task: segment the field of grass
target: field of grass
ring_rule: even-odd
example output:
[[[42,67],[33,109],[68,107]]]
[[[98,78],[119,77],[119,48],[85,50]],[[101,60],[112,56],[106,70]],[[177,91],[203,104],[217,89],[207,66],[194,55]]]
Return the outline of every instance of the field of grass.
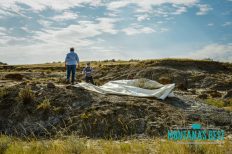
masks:
[[[228,153],[232,152],[232,147],[230,141],[224,141],[224,143],[218,144],[201,144],[197,145],[181,144],[176,143],[178,142],[163,140],[165,139],[145,139],[141,140],[137,139],[129,140],[118,140],[120,141],[112,140],[95,139],[78,138],[71,136],[60,139],[43,140],[39,140],[31,139],[26,141],[11,137],[4,136],[0,136],[0,154],[44,154],[42,153],[51,154],[62,154],[66,153],[81,154],[154,154],[152,153],[173,154],[177,153],[179,154],[198,153],[217,154],[224,153]]]

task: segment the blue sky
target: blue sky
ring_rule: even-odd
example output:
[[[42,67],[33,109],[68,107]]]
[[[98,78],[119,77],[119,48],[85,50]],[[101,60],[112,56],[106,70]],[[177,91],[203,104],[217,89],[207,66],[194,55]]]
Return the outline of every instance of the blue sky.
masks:
[[[1,0],[0,7],[0,61],[10,64],[21,64],[42,63],[56,61],[64,61],[65,54],[68,52],[70,47],[75,47],[76,51],[79,55],[80,59],[84,61],[89,60],[120,59],[138,59],[175,58],[190,58],[199,59],[210,58],[220,61],[232,62],[232,0],[146,0],[57,0],[53,2],[49,0]]]

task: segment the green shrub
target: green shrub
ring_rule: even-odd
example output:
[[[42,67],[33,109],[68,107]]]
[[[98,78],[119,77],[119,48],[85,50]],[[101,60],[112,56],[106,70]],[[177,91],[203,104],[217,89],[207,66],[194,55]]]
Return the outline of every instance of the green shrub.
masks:
[[[20,91],[18,95],[19,99],[24,103],[27,104],[33,102],[35,98],[35,94],[34,93],[31,89],[30,87],[25,87],[24,89],[20,90]]]

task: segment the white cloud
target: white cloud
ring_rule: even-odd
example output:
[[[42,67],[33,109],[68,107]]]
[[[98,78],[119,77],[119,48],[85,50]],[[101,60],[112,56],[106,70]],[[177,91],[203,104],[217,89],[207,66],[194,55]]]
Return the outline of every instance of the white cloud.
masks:
[[[111,34],[115,34],[119,31],[115,29],[114,26],[116,22],[120,21],[120,19],[114,18],[97,18],[96,20],[100,22],[97,24],[96,23],[96,28],[102,31],[103,32],[109,33]]]
[[[214,27],[214,23],[208,23],[208,26],[212,27],[213,25]]]
[[[10,16],[14,14],[4,10],[5,10],[1,9],[1,7],[0,7],[0,18],[3,18],[4,16]],[[0,5],[1,6],[1,5]]]
[[[46,42],[46,44],[51,43],[59,43],[63,44],[78,43],[82,39],[93,37],[97,35],[101,34],[101,33],[96,27],[94,23],[90,23],[86,24],[82,23],[78,25],[71,25],[65,28],[54,30],[53,29],[47,30],[44,32],[37,32],[37,36],[35,36],[35,40],[36,39]],[[81,45],[89,45],[89,44],[85,42],[85,43]]]
[[[107,14],[107,16],[111,17],[115,17],[119,16],[115,13],[110,12],[110,13]]]
[[[180,14],[187,12],[187,8],[183,6],[181,7],[179,7],[173,14],[179,15]]]
[[[34,40],[37,40],[43,42],[41,45],[45,46],[51,46],[54,48],[61,46],[65,47],[70,46],[75,46],[78,48],[88,47],[94,44],[98,41],[92,40],[92,38],[100,35],[104,33],[116,34],[118,31],[114,29],[114,24],[120,19],[102,18],[97,18],[96,21],[79,21],[79,24],[76,24],[70,25],[64,28],[55,29],[51,27],[52,28],[45,29],[42,31],[35,32],[35,34],[33,37]]]
[[[162,28],[161,27],[160,32],[168,32],[170,30],[167,28]]]
[[[140,21],[138,22],[146,20],[150,20],[149,16],[146,14],[144,15],[137,15],[137,21]]]
[[[142,34],[142,33],[147,34],[155,32],[155,30],[149,27],[138,28],[134,27],[131,27],[127,28],[121,30],[127,34],[127,35],[131,35]]]
[[[122,1],[115,1],[108,4],[107,7],[109,10],[114,10],[125,7],[129,4],[130,4],[130,2],[126,0]]]
[[[13,16],[19,16],[24,18],[31,19],[31,17],[29,17],[26,15],[25,14],[25,9],[17,5],[13,5],[8,7],[4,6],[0,3],[0,19],[3,18],[5,18]]]
[[[209,6],[210,5],[204,4],[199,4],[197,5],[199,9],[199,11],[195,14],[198,15],[204,15],[208,13],[210,11],[214,9]]]
[[[48,20],[40,19],[36,21],[42,26],[46,28],[49,28],[52,24],[54,22],[52,22]]]
[[[0,27],[0,32],[6,32],[8,30],[4,27]]]
[[[227,27],[225,26],[231,26],[232,24],[232,22],[228,22],[230,21],[226,22],[221,26]]]
[[[76,13],[74,13],[66,11],[64,12],[60,15],[58,15],[51,18],[56,21],[73,20],[78,18],[78,14]]]
[[[131,4],[134,4],[138,6],[139,7],[138,11],[141,12],[149,12],[152,8],[152,6],[156,6],[164,4],[174,4],[183,5],[187,6],[195,4],[199,1],[197,0],[120,0],[118,1],[114,1],[108,4],[107,7],[110,10],[116,10],[127,6]]]
[[[227,62],[232,62],[232,44],[209,44],[200,49],[196,51],[194,51],[188,55],[186,56],[189,58],[194,58],[199,59],[210,58],[214,60],[222,61]]]
[[[84,4],[88,4],[92,6],[97,6],[101,5],[101,0],[58,0],[54,2],[53,2],[50,0],[37,0],[39,1],[33,0],[1,0],[1,2],[0,6],[2,7],[11,8],[18,5],[16,4],[19,3],[25,4],[29,6],[33,9],[39,11],[43,10],[47,8],[51,8],[57,10],[65,10],[76,6],[80,6]]]

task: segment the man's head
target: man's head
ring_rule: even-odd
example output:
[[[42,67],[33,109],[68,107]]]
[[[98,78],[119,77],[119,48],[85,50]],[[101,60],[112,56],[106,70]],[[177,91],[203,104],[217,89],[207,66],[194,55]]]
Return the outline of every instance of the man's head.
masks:
[[[86,65],[89,66],[90,66],[90,62],[87,62]]]
[[[74,52],[74,48],[72,46],[70,49],[71,52]]]

